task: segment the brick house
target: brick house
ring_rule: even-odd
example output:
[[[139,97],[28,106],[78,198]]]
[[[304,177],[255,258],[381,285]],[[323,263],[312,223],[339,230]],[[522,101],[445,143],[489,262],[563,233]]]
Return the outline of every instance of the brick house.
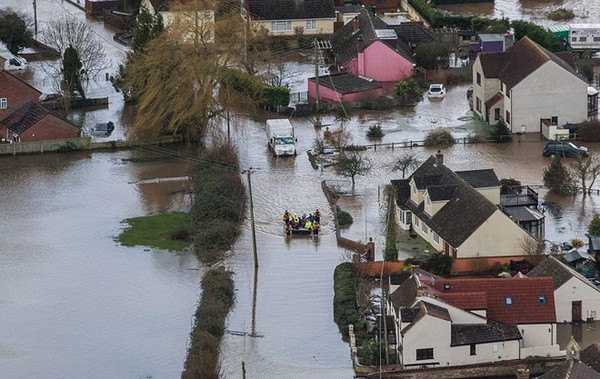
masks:
[[[75,125],[69,121],[58,115],[49,111],[40,105],[38,101],[27,100],[0,119],[0,128],[9,141],[16,143],[75,138],[80,137],[80,129]]]
[[[21,104],[27,101],[27,100],[38,101],[41,94],[41,92],[17,77],[4,70],[0,70],[0,119],[9,113]],[[5,139],[4,128],[0,128],[0,139]]]

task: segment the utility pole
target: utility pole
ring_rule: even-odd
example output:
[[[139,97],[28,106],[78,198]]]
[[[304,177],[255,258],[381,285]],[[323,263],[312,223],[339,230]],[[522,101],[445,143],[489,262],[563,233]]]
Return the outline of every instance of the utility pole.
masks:
[[[35,36],[37,39],[38,30],[37,13],[37,9],[36,0],[33,0],[34,19],[34,28]]]
[[[319,53],[317,39],[315,38],[313,44],[314,42],[314,49],[315,71],[315,88],[316,108],[316,112],[319,112],[320,105],[319,102],[320,102],[319,95]]]
[[[255,223],[254,219],[253,200],[251,180],[251,173],[253,169],[251,166],[247,171],[247,175],[249,192],[249,197],[251,221],[252,236],[253,246],[254,260],[254,264],[255,268],[258,268],[258,262],[257,249],[256,240]]]
[[[383,326],[384,332],[385,355],[386,365],[389,365],[388,343],[387,332],[387,326],[386,307],[387,297],[385,292],[385,288],[383,284],[383,276],[385,261],[382,261],[382,266],[381,271],[380,282],[382,294],[381,305],[382,303],[382,313],[384,328]]]

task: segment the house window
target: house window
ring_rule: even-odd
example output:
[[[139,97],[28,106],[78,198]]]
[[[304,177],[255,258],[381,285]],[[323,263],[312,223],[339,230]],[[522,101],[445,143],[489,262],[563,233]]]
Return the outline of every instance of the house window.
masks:
[[[572,42],[576,42],[577,41],[577,37],[572,37]]]
[[[428,234],[429,230],[426,224],[424,223],[422,223],[422,230],[426,236]]]
[[[0,98],[0,109],[7,109],[7,102],[8,104],[7,98]]]
[[[506,117],[505,121],[507,124],[511,124],[510,113],[507,109],[506,113]]]
[[[476,80],[477,84],[481,86],[481,75],[478,71],[476,75]]]
[[[291,31],[291,21],[272,21],[271,24],[271,28],[272,32],[278,32]]]
[[[306,23],[305,30],[316,30],[317,28],[316,24],[316,20],[306,20]]]
[[[434,348],[427,348],[425,349],[416,349],[416,359],[419,360],[423,360],[432,359],[434,358],[433,349]]]
[[[539,297],[538,295],[538,303],[541,305],[545,305],[546,303],[546,299],[544,295],[540,295]]]
[[[586,42],[587,40],[587,36],[583,36],[585,37],[579,37],[579,41],[582,42]]]
[[[505,304],[509,306],[513,304],[513,302],[512,297],[508,296],[506,297],[505,298]]]
[[[594,36],[593,39],[594,42],[600,42],[600,37],[598,37]]]
[[[440,239],[438,234],[435,232],[433,232],[433,239],[436,244],[439,244],[440,243]]]
[[[497,121],[500,119],[500,109],[498,108],[494,108],[494,120]]]
[[[415,224],[418,228],[420,221],[416,216],[415,218]]]
[[[476,110],[479,112],[481,112],[481,101],[477,96],[476,98]]]
[[[470,354],[471,356],[476,355],[476,346],[475,344],[471,344],[470,347]]]
[[[551,125],[558,125],[558,117],[556,116],[552,116],[551,119]]]

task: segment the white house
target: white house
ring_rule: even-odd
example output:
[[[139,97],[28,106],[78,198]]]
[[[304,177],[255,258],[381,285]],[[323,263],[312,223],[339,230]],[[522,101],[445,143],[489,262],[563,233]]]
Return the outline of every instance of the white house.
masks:
[[[596,320],[600,311],[600,290],[590,281],[570,267],[551,256],[549,256],[526,275],[529,277],[552,277],[553,281],[556,315],[558,322],[573,322],[590,320]]]
[[[427,159],[408,179],[392,180],[391,184],[395,187],[398,221],[402,228],[413,230],[436,250],[456,258],[493,257],[504,257],[522,255],[522,241],[533,241],[533,237],[500,209],[500,187],[498,179],[492,170],[483,170],[455,172],[444,165],[442,153]]]
[[[567,123],[577,123],[587,120],[588,105],[587,84],[577,73],[571,56],[563,53],[554,54],[543,48],[525,36],[505,52],[480,53],[473,64],[473,111],[489,124],[494,124],[503,119],[512,133],[542,133],[549,138],[554,138],[561,126]],[[554,129],[554,135],[549,130]]]
[[[153,15],[160,14],[162,18],[164,27],[167,28],[176,25],[184,30],[187,36],[186,40],[190,41],[199,40],[203,42],[210,43],[214,42],[215,15],[213,10],[207,9],[203,9],[202,2],[196,3],[179,0],[142,0],[141,7],[146,9]]]

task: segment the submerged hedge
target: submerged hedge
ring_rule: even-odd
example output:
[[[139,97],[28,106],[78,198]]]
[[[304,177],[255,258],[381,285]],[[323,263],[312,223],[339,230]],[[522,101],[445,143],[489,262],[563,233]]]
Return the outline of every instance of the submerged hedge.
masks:
[[[221,259],[223,252],[229,250],[239,234],[242,220],[244,215],[245,197],[245,189],[240,175],[237,155],[233,147],[224,144],[211,148],[202,154],[201,161],[196,170],[194,177],[194,202],[191,210],[192,220],[195,228],[194,245],[195,250],[201,262],[206,263],[213,263]]]
[[[228,313],[234,302],[234,284],[231,272],[221,267],[209,270],[202,279],[202,295],[200,303],[195,314],[195,320],[193,329],[191,333],[191,342],[181,378],[205,378],[216,379],[220,378],[220,365],[219,361],[220,343],[225,330],[225,323]]]
[[[345,337],[349,336],[348,325],[356,325],[360,322],[357,311],[356,292],[356,284],[354,267],[352,263],[346,262],[340,264],[335,268],[334,275],[334,320],[343,336]]]

